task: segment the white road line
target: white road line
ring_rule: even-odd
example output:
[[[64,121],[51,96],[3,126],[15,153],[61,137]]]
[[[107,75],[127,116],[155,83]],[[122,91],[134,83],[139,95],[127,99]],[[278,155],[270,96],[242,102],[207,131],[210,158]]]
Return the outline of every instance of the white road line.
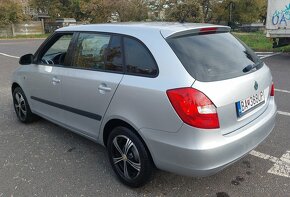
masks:
[[[277,113],[281,115],[290,116],[290,113],[289,112],[277,111]]]
[[[286,177],[290,178],[290,151],[286,151],[285,155],[284,153],[281,158],[274,157],[270,155],[265,154],[254,150],[252,150],[249,154],[256,157],[274,162],[274,165],[266,172],[280,176]]]
[[[273,162],[277,162],[279,159],[277,157],[273,157],[273,156],[262,153],[254,150],[252,150],[249,154],[260,158],[262,159],[269,160]]]
[[[276,53],[272,52],[255,52],[260,59],[264,59],[270,57],[281,54],[281,52]]]
[[[275,52],[256,52],[254,53],[261,54],[270,54]]]
[[[290,91],[286,90],[279,89],[275,89],[275,91],[280,92],[286,93],[290,93]]]
[[[260,59],[264,59],[270,57],[281,54],[282,53],[275,53],[273,54],[265,55],[261,57],[260,58]]]
[[[268,170],[268,174],[269,173],[273,174],[290,178],[290,151],[287,151],[285,154],[284,153],[280,159],[280,161],[276,162],[273,167]]]
[[[13,56],[8,54],[2,53],[0,53],[0,55],[2,55],[8,57],[19,59],[21,57],[15,56]]]

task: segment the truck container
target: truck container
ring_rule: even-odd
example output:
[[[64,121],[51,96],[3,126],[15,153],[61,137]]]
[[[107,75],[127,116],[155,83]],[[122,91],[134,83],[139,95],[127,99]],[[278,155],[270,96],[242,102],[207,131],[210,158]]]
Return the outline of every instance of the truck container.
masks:
[[[266,36],[273,39],[273,48],[281,47],[282,46],[289,45],[290,43],[290,0],[268,0],[267,18],[266,23]]]

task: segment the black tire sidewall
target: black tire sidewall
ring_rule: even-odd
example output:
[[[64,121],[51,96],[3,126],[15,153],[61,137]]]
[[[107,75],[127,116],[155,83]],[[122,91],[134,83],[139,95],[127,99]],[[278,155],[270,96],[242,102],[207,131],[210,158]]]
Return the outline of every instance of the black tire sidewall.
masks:
[[[150,178],[153,170],[153,167],[150,155],[146,149],[144,144],[139,138],[132,130],[122,126],[120,126],[113,129],[108,138],[107,147],[109,159],[112,167],[117,176],[121,181],[123,183],[128,186],[133,187],[140,187],[149,181]],[[113,146],[113,139],[119,135],[123,135],[127,137],[133,142],[137,149],[139,153],[140,159],[141,167],[139,175],[135,178],[131,180],[126,179],[122,174],[120,174],[115,165],[113,161],[112,150]]]
[[[33,119],[33,115],[30,109],[30,107],[28,103],[27,99],[23,91],[20,87],[16,87],[14,91],[13,92],[13,106],[15,111],[18,118],[21,122],[26,123],[31,122]],[[15,96],[17,92],[18,94],[18,92],[22,95],[25,101],[26,112],[27,110],[25,118],[23,119],[20,118],[18,113],[16,112],[15,103],[15,98],[16,100]]]

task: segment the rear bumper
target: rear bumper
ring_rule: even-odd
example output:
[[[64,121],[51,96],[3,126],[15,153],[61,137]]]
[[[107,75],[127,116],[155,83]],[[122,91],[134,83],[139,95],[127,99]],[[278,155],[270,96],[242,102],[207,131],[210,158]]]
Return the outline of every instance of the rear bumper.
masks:
[[[196,129],[185,124],[182,127],[177,133],[170,133],[162,131],[158,131],[149,129],[141,129],[140,131],[152,155],[155,165],[160,169],[187,176],[207,176],[216,173],[242,157],[261,143],[270,133],[273,129],[275,124],[275,118],[277,109],[274,98],[270,98],[268,107],[263,114],[253,121],[241,128],[228,135],[223,136],[219,130],[208,130],[204,131],[200,129]]]

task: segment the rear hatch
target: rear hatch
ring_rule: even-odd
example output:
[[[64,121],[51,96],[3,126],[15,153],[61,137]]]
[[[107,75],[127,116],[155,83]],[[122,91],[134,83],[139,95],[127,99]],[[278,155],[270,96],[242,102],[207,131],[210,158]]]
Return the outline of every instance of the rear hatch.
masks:
[[[237,39],[225,29],[219,28],[220,31],[214,31],[219,29],[214,28],[205,28],[184,34],[180,33],[176,36],[170,35],[166,40],[177,56],[187,71],[196,80],[192,87],[202,92],[213,102],[217,109],[221,132],[225,135],[231,133],[249,123],[262,114],[267,108],[272,80],[271,74],[269,69],[256,55],[252,50],[243,43]]]

